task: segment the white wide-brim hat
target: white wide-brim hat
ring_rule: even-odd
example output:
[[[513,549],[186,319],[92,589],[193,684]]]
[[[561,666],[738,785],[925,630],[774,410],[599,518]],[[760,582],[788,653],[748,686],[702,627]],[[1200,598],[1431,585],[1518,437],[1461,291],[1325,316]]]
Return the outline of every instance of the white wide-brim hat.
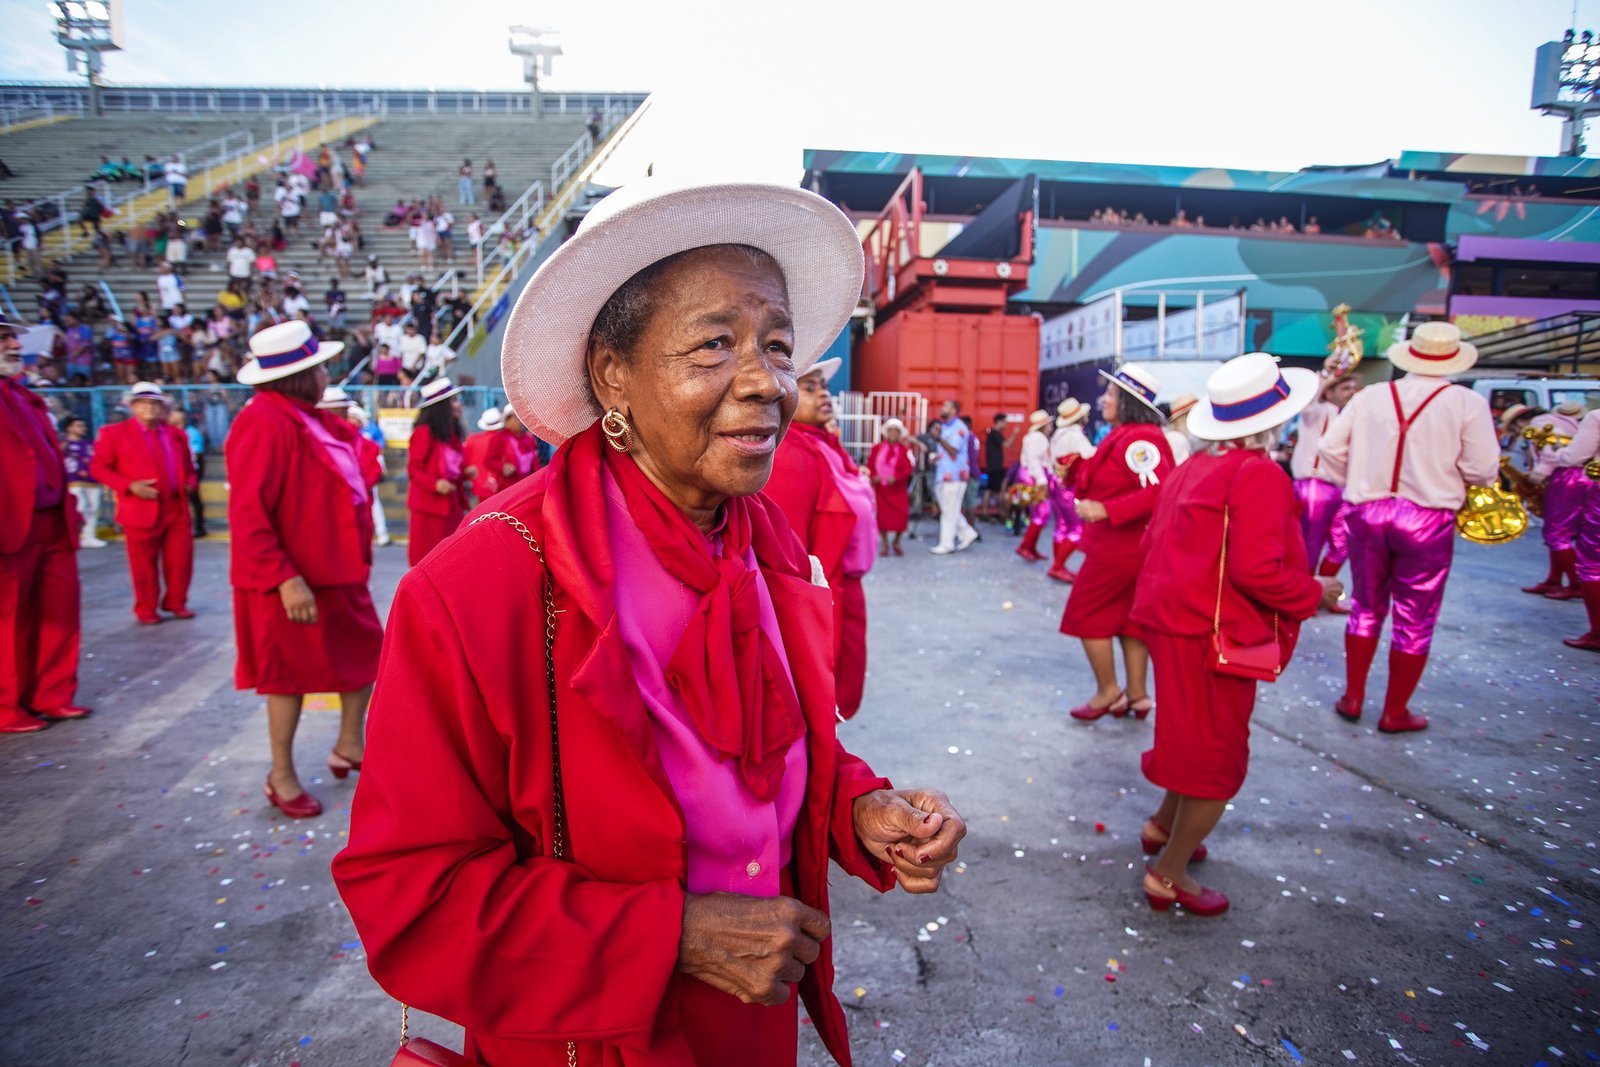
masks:
[[[1569,417],[1578,418],[1586,414],[1586,405],[1580,400],[1565,400],[1558,404],[1552,409],[1555,413]]]
[[[824,383],[828,383],[842,366],[843,362],[842,357],[832,357],[818,361],[806,371],[801,373],[808,375],[813,373],[820,374]]]
[[[1322,382],[1314,371],[1297,368],[1280,368],[1277,357],[1257,351],[1232,359],[1216,370],[1207,380],[1207,396],[1189,410],[1186,430],[1191,436],[1208,441],[1236,440],[1283,424],[1317,398]]]
[[[341,386],[331,385],[326,387],[321,398],[316,407],[320,409],[330,409],[347,407],[353,403]]]
[[[454,385],[448,377],[439,377],[429,381],[420,388],[420,397],[419,410],[433,405],[456,396],[461,392],[460,387]]]
[[[1388,349],[1386,355],[1391,364],[1404,371],[1424,375],[1445,377],[1465,372],[1477,363],[1478,351],[1475,346],[1462,340],[1460,329],[1451,323],[1429,322],[1418,325],[1408,341],[1397,342]]]
[[[363,406],[359,404],[353,404],[346,410],[346,416],[352,420],[356,425],[363,427],[367,426],[371,420],[370,412]]]
[[[504,425],[504,419],[498,408],[487,408],[480,416],[477,421],[478,430],[491,431],[502,429]]]
[[[1151,409],[1159,414],[1161,410],[1156,403],[1156,398],[1161,389],[1161,380],[1137,363],[1126,363],[1111,372],[1100,370],[1098,374],[1138,399]]]
[[[1498,421],[1499,428],[1503,430],[1507,428],[1518,418],[1531,413],[1533,409],[1528,405],[1523,403],[1515,403],[1503,411]]]
[[[1088,406],[1075,398],[1069,397],[1060,402],[1057,407],[1057,415],[1063,426],[1069,426],[1087,418],[1090,411]]]
[[[130,403],[136,400],[155,400],[169,405],[173,402],[173,398],[162,390],[158,384],[146,381],[139,381],[132,386],[127,399]]]
[[[525,425],[541,438],[557,445],[587,428],[602,415],[590,389],[586,365],[588,338],[597,314],[614,292],[641,270],[678,253],[712,245],[741,244],[763,249],[777,261],[784,276],[794,328],[794,368],[797,376],[808,372],[845,326],[861,295],[863,255],[857,230],[833,203],[800,188],[751,183],[681,185],[650,177],[615,190],[587,212],[575,235],[552,254],[523,289],[509,317],[502,347],[502,378],[509,398]]]
[[[906,426],[899,418],[891,417],[883,422],[880,429],[880,434],[885,434],[892,429],[900,431],[903,435],[906,431]]]
[[[283,379],[326,361],[341,353],[345,347],[342,342],[319,342],[304,321],[296,320],[268,327],[257,332],[250,339],[249,347],[252,359],[239,369],[235,379],[241,384],[252,385]]]

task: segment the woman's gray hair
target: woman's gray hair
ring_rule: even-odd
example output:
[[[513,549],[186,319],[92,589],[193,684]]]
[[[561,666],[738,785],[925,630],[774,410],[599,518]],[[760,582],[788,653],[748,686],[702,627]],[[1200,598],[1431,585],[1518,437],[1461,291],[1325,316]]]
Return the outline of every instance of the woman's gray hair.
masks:
[[[1224,447],[1248,450],[1270,451],[1278,445],[1282,423],[1247,436],[1229,441],[1211,443],[1210,450],[1214,452],[1221,451]]]
[[[662,259],[638,271],[613,293],[597,314],[588,339],[589,349],[602,345],[626,358],[631,355],[655,311],[655,283],[666,270],[686,256],[712,248],[737,249],[752,265],[772,268],[782,274],[776,259],[764,250],[750,245],[730,244],[708,246],[687,250]]]

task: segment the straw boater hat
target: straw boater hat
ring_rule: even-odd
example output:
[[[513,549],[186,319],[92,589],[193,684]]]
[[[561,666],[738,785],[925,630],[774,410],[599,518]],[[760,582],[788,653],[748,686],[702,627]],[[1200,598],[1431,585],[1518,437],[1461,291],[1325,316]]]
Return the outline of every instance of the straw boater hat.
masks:
[[[335,409],[348,407],[353,403],[341,386],[331,385],[325,388],[321,399],[316,406],[320,409]]]
[[[345,349],[343,342],[319,342],[304,321],[295,320],[268,327],[257,332],[250,339],[251,360],[238,370],[236,379],[240,384],[256,385],[285,378],[331,359]]]
[[[1174,421],[1184,416],[1198,403],[1199,399],[1195,394],[1186,392],[1173,399],[1170,404],[1170,412],[1169,421]]]
[[[482,431],[495,431],[503,428],[504,420],[498,408],[490,407],[482,413],[477,421],[477,428]]]
[[[1386,351],[1387,358],[1396,367],[1403,371],[1423,375],[1444,377],[1462,373],[1474,366],[1478,358],[1478,351],[1475,346],[1461,340],[1461,330],[1453,324],[1442,322],[1427,322],[1417,327],[1408,341],[1397,342]]]
[[[1035,430],[1050,422],[1052,417],[1045,409],[1039,409],[1034,411],[1029,415],[1028,422],[1030,430]]]
[[[1534,409],[1523,403],[1516,403],[1504,410],[1499,419],[1498,425],[1501,430],[1505,430],[1518,418],[1532,413]]]
[[[421,387],[420,393],[421,401],[418,406],[419,410],[456,396],[461,392],[460,387],[454,386],[448,377],[438,377],[428,382]]]
[[[1186,427],[1189,434],[1202,440],[1213,441],[1236,440],[1281,425],[1316,399],[1322,384],[1320,377],[1311,370],[1295,368],[1280,369],[1277,357],[1257,351],[1232,359],[1212,373],[1207,382],[1208,396],[1190,410]]]
[[[131,388],[128,397],[129,402],[137,400],[154,400],[171,405],[172,397],[163,391],[158,384],[146,381],[136,382]]]
[[[1074,398],[1069,397],[1060,402],[1057,407],[1057,414],[1063,426],[1069,426],[1088,417],[1090,410],[1088,406]]]
[[[1160,380],[1137,363],[1126,363],[1112,372],[1099,371],[1100,375],[1138,399],[1154,411],[1161,412],[1156,403],[1156,397],[1162,387]]]
[[[502,351],[502,375],[507,394],[523,422],[542,439],[557,444],[591,426],[601,415],[590,388],[586,368],[587,341],[597,313],[614,292],[642,269],[677,253],[717,244],[744,244],[762,249],[777,261],[784,276],[794,323],[796,375],[807,373],[849,320],[860,294],[864,261],[858,233],[840,210],[820,196],[794,187],[739,183],[684,186],[649,177],[610,193],[585,215],[575,235],[553,253],[523,289],[508,320]]]
[[[1585,415],[1587,409],[1584,403],[1578,400],[1566,400],[1554,406],[1553,411],[1558,414],[1575,418]]]
[[[842,357],[834,357],[816,362],[805,374],[820,374],[824,383],[828,383],[841,367],[843,362]]]

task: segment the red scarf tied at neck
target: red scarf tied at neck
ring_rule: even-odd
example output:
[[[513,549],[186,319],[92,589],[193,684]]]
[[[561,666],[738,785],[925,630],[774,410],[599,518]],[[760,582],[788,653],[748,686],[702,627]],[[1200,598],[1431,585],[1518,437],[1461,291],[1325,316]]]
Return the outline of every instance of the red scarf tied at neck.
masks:
[[[746,566],[745,555],[753,548],[757,561],[779,563],[783,570],[795,569],[799,545],[785,527],[775,527],[766,502],[758,497],[732,497],[725,502],[720,556],[713,553],[713,543],[656,487],[629,456],[601,447],[602,458],[621,490],[631,517],[666,571],[701,596],[698,605],[666,668],[666,677],[677,692],[705,741],[724,758],[738,758],[742,778],[757,798],[770,802],[779,792],[788,748],[804,735],[804,721],[793,684],[772,641],[760,627],[759,571]]]

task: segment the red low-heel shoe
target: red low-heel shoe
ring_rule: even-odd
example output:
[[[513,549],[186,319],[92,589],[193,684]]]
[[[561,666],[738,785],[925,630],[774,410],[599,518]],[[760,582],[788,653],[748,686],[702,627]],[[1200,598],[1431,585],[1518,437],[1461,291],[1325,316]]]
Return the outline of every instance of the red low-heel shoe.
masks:
[[[1140,837],[1141,846],[1145,855],[1155,855],[1166,845],[1170,835],[1170,828],[1163,826],[1152,817],[1147,821],[1162,831],[1165,836],[1159,839],[1149,836],[1141,826]],[[1204,861],[1209,854],[1207,846],[1202,842],[1192,852],[1189,859],[1190,864]]]
[[[45,719],[54,720],[64,720],[79,719],[87,717],[93,712],[91,708],[73,704],[68,704],[54,709],[37,709],[35,713]]]
[[[1578,650],[1594,652],[1600,652],[1600,633],[1589,633],[1576,638],[1563,639],[1563,645]]]
[[[351,759],[334,750],[328,758],[328,768],[330,772],[336,779],[345,780],[351,771],[360,772],[363,764],[362,759]]]
[[[264,786],[264,794],[271,804],[277,808],[287,817],[297,819],[316,817],[322,813],[323,809],[319,801],[308,792],[303,792],[300,796],[286,800],[279,796],[268,781]]]
[[[1582,589],[1575,587],[1558,587],[1553,590],[1545,593],[1545,598],[1558,601],[1579,600],[1583,598]]]
[[[1069,714],[1074,718],[1081,721],[1094,721],[1109,713],[1116,717],[1121,717],[1127,713],[1128,701],[1125,693],[1121,693],[1113,703],[1104,707],[1097,708],[1088,702],[1070,710]]]
[[[1129,704],[1127,712],[1140,721],[1144,720],[1154,711],[1154,704],[1152,698],[1142,698]],[[1145,705],[1140,708],[1140,704]]]
[[[1178,887],[1175,883],[1147,868],[1148,874],[1174,895],[1170,896],[1152,891],[1146,882],[1144,893],[1152,909],[1156,911],[1166,911],[1176,904],[1189,913],[1202,917],[1214,917],[1226,912],[1230,905],[1228,898],[1220,892],[1204,886],[1200,894],[1191,894]]]
[[[196,613],[186,608],[166,609],[175,620],[191,620],[196,618]]]

